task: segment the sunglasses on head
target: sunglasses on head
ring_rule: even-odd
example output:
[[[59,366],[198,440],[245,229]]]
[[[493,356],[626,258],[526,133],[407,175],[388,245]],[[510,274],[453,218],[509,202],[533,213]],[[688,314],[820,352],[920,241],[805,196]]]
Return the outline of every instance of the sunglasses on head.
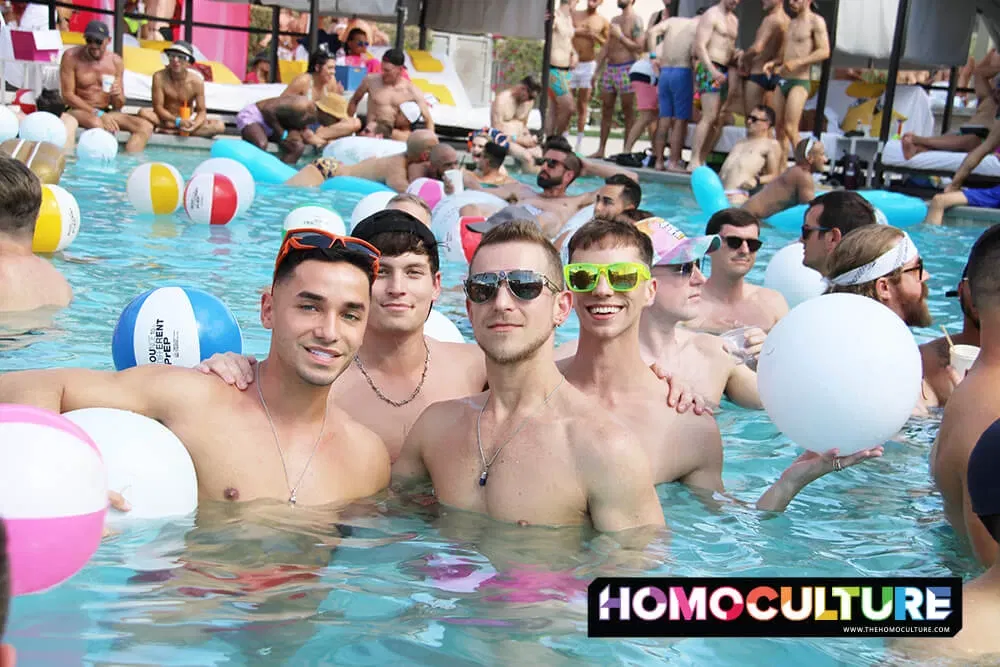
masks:
[[[515,297],[524,301],[529,301],[538,297],[544,288],[548,288],[555,294],[561,289],[543,274],[528,270],[513,270],[511,271],[488,272],[471,275],[464,283],[465,291],[470,301],[477,304],[485,303],[492,300],[497,294],[501,284],[505,282],[510,293]]]
[[[627,292],[636,289],[641,281],[650,279],[651,275],[648,267],[642,264],[631,262],[621,262],[610,264],[573,263],[564,266],[564,276],[570,290],[574,292],[585,293],[595,290],[603,274],[612,290],[618,292]]]
[[[801,228],[801,239],[808,239],[811,233],[815,231],[822,233],[826,232],[831,231],[831,228],[825,227],[811,227],[807,225],[803,225]]]
[[[691,277],[696,267],[700,270],[701,266],[701,260],[697,260],[695,261],[691,261],[679,264],[660,265],[672,272],[684,277]]]
[[[731,250],[739,250],[746,242],[749,252],[754,253],[759,250],[763,243],[760,239],[747,239],[735,236],[721,236],[722,239]]]
[[[378,274],[379,266],[380,251],[366,241],[348,236],[340,236],[324,230],[310,228],[290,229],[284,238],[275,263],[275,272],[286,257],[293,251],[302,251],[314,249],[331,249],[338,243],[343,246],[345,250],[365,256],[371,261],[373,276]]]

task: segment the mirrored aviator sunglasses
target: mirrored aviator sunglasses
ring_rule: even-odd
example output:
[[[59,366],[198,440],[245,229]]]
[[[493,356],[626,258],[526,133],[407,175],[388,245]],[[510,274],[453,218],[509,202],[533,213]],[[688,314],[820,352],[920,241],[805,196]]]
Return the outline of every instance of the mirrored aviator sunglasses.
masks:
[[[466,295],[472,303],[480,304],[488,302],[495,298],[502,283],[506,283],[508,289],[513,296],[522,301],[529,301],[538,297],[544,288],[548,287],[554,293],[561,290],[544,275],[533,271],[525,270],[515,270],[513,271],[488,272],[471,275],[464,283]]]
[[[353,237],[336,235],[324,230],[309,228],[288,230],[284,239],[275,262],[275,270],[292,250],[322,249],[327,250],[332,248],[339,243],[344,249],[367,257],[372,263],[372,276],[377,275],[379,268],[380,251],[366,241]]]
[[[641,264],[630,262],[622,262],[611,264],[600,264],[578,263],[568,264],[564,269],[564,275],[570,290],[579,293],[585,293],[595,290],[603,274],[612,290],[618,292],[627,292],[636,289],[641,281],[651,279],[649,268]]]
[[[679,264],[662,265],[670,271],[686,278],[692,277],[695,267],[701,270],[702,259]]]

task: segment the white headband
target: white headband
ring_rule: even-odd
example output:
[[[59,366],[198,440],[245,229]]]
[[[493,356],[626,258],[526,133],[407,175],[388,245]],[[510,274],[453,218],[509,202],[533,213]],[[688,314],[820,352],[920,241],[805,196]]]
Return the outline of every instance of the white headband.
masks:
[[[885,276],[915,259],[919,256],[919,251],[908,235],[903,231],[903,236],[894,247],[869,263],[841,274],[829,280],[830,284],[840,286],[861,285]]]
[[[814,136],[810,136],[806,141],[806,144],[804,152],[804,157],[807,158],[812,149],[816,143],[816,139]]]

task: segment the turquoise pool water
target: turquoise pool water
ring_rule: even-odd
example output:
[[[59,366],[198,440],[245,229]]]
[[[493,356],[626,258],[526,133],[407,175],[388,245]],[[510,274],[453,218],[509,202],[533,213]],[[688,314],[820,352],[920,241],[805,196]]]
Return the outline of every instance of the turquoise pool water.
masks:
[[[493,664],[744,664],[870,665],[886,655],[882,640],[587,640],[585,607],[578,594],[616,551],[606,538],[560,530],[515,529],[458,513],[440,512],[427,496],[403,499],[385,495],[340,516],[298,510],[291,519],[284,507],[205,505],[192,520],[132,529],[106,541],[86,569],[55,591],[15,600],[8,636],[26,665]],[[125,178],[141,160],[167,160],[188,177],[206,154],[153,148],[140,158],[121,156],[113,169],[94,170],[71,163],[62,182],[79,200],[84,225],[73,246],[53,260],[74,285],[76,297],[50,329],[0,341],[0,371],[63,364],[111,370],[110,335],[123,305],[149,287],[175,284],[199,286],[223,298],[239,318],[248,352],[264,356],[268,339],[257,318],[260,290],[267,285],[284,215],[296,205],[324,203],[348,217],[359,197],[261,186],[249,215],[221,229],[187,223],[184,214],[155,220],[137,215],[125,198]],[[685,575],[957,575],[968,577],[978,572],[972,560],[956,548],[929,480],[926,458],[938,424],[932,419],[910,423],[882,460],[826,478],[809,487],[783,515],[765,515],[736,504],[709,508],[677,484],[658,489],[672,534],[669,542],[652,546],[645,564],[650,573]],[[718,416],[726,444],[725,483],[732,496],[752,502],[799,453],[762,414],[728,407]],[[937,324],[960,325],[958,301],[942,297],[957,281],[969,248],[983,228],[965,226],[911,230],[931,274],[931,309]],[[695,233],[701,217],[688,190],[646,184],[643,206]],[[464,267],[446,263],[441,307],[469,337],[459,285]],[[760,280],[769,257],[793,236],[768,229],[752,279]],[[496,573],[514,561],[531,565],[516,585]],[[560,341],[577,335],[575,322],[557,331]],[[916,332],[921,341],[936,334],[929,330]],[[597,185],[584,180],[575,189]]]

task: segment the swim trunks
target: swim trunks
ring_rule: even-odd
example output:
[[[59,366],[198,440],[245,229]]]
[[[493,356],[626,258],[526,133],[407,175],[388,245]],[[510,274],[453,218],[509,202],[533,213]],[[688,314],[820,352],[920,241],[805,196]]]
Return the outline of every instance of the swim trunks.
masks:
[[[972,135],[985,140],[990,132],[988,127],[976,125],[965,125],[959,128],[959,135]]]
[[[325,180],[328,180],[336,176],[340,165],[338,161],[332,158],[322,157],[313,161],[311,165],[318,169]]]
[[[596,68],[596,61],[588,61],[579,63],[572,73],[570,84],[570,89],[586,89],[588,90],[592,88],[592,81]]]
[[[765,91],[770,92],[774,91],[777,87],[779,83],[779,77],[776,75],[769,76],[762,73],[748,75],[747,79],[764,89]]]
[[[629,76],[629,71],[635,63],[634,61],[624,63],[616,64],[607,63],[600,79],[599,84],[602,91],[607,93],[616,92],[623,95],[633,93]]]
[[[985,208],[1000,208],[1000,186],[996,186],[986,189],[981,189],[963,188],[962,191],[966,197],[970,206]]]
[[[659,118],[673,118],[685,120],[691,120],[693,105],[693,71],[689,68],[661,68],[658,88]]]
[[[728,67],[717,63],[713,61],[713,65],[727,77],[726,82],[719,87],[715,87],[711,73],[704,66],[701,62],[696,63],[695,78],[697,90],[700,94],[713,93],[720,94],[723,101],[728,97]]]
[[[656,111],[658,108],[658,96],[657,87],[648,83],[633,81],[631,83],[633,91],[636,97],[636,108],[640,111]]]
[[[572,76],[571,72],[569,68],[563,68],[552,66],[549,71],[549,88],[551,92],[555,97],[559,97],[570,94],[570,87]]]
[[[801,87],[805,89],[807,93],[811,92],[811,81],[804,79],[787,79],[783,78],[779,80],[779,87],[783,96],[787,98],[792,90],[796,87]]]
[[[258,124],[262,126],[268,138],[274,134],[273,129],[266,123],[260,110],[256,103],[251,103],[239,111],[236,117],[236,123],[237,129],[241,132],[247,127],[254,124]]]

